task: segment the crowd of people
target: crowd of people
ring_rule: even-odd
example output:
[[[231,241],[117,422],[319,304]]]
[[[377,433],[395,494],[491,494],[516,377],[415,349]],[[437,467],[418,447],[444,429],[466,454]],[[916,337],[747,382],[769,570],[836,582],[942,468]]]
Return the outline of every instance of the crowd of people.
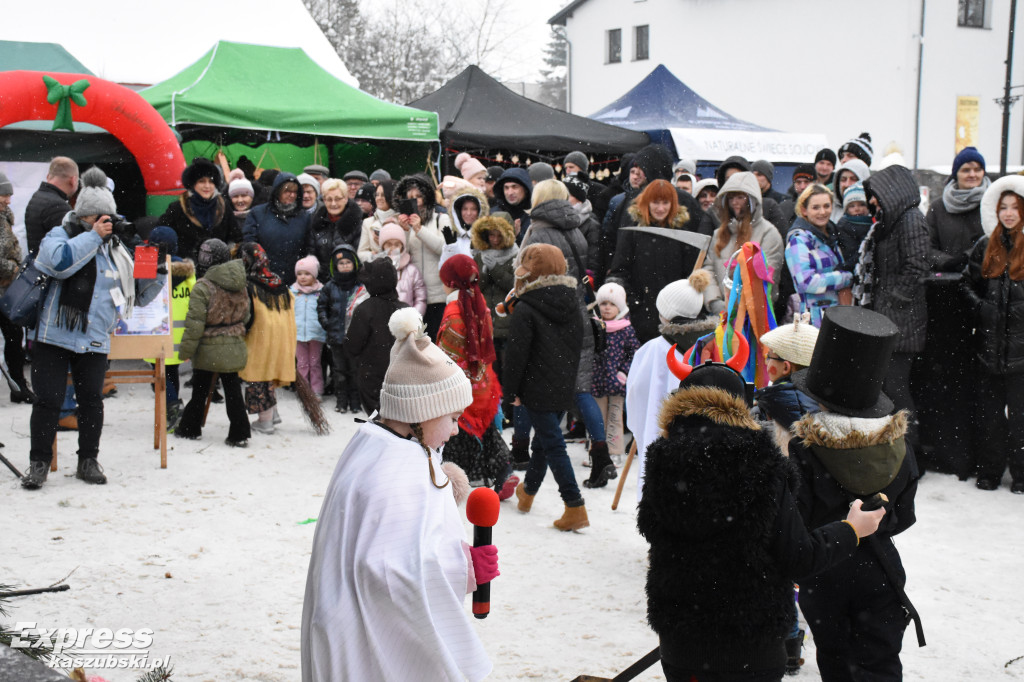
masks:
[[[565,510],[553,527],[575,532],[589,525],[583,493],[617,478],[631,438],[637,458],[640,532],[650,541],[650,623],[659,636],[668,679],[741,679],[775,679],[798,663],[801,640],[790,591],[800,582],[800,604],[815,635],[823,679],[899,679],[899,649],[908,611],[902,568],[890,537],[913,525],[915,481],[926,470],[954,474],[984,490],[998,489],[1009,466],[1011,492],[1024,495],[1024,391],[1012,379],[1024,366],[1024,176],[989,179],[982,154],[970,146],[956,154],[942,193],[924,213],[915,175],[901,163],[875,163],[870,136],[864,133],[793,168],[791,187],[779,192],[770,162],[730,156],[708,178],[655,143],[622,158],[619,173],[604,184],[591,179],[588,156],[573,151],[555,165],[489,166],[465,152],[454,158],[455,175],[348,171],[337,179],[322,165],[258,173],[196,157],[181,175],[184,189],[144,235],[118,213],[107,179],[97,167],[80,174],[74,160],[57,156],[25,212],[27,243],[34,266],[53,280],[31,333],[0,319],[14,402],[32,401],[32,445],[23,487],[38,490],[46,481],[54,432],[70,415],[79,434],[77,478],[96,485],[107,482],[98,460],[110,333],[116,321],[156,295],[160,280],[134,278],[130,246],[147,242],[171,258],[175,352],[167,362],[168,428],[177,438],[200,439],[207,402],[225,402],[230,425],[225,443],[238,448],[276,431],[278,391],[296,385],[334,403],[335,411],[370,416],[346,452],[363,449],[395,475],[372,474],[381,485],[403,483],[429,512],[429,524],[401,542],[429,542],[437,556],[408,570],[436,571],[449,588],[493,578],[489,559],[456,543],[451,488],[486,487],[528,514],[550,468]],[[368,657],[357,666],[338,651],[364,642],[359,634],[332,643],[333,608],[322,596],[353,576],[319,574],[314,565],[335,554],[366,561],[357,545],[328,537],[318,525],[304,620],[303,669],[384,671],[399,663]],[[698,350],[733,314],[738,253],[755,244],[773,329],[751,342],[736,334],[727,353]],[[419,641],[442,669],[477,679],[488,667],[474,636],[451,624],[457,642]],[[13,186],[0,174],[0,285],[9,285],[25,266],[8,205]],[[324,505],[326,515],[364,502],[345,477],[354,465],[343,454]],[[579,483],[565,443],[585,433],[588,476]],[[429,479],[405,472],[397,452],[426,453]],[[752,386],[742,373],[749,353],[757,355],[770,385]],[[191,361],[191,399],[180,398],[179,366]],[[866,472],[841,464],[846,449],[875,464]],[[877,493],[886,494],[877,513],[848,507]],[[397,599],[430,612],[435,604],[410,591]],[[748,520],[732,533],[707,533],[737,515]],[[686,581],[678,580],[678,558],[691,554]],[[366,612],[367,637],[384,615]],[[31,353],[31,387],[24,377],[26,347]],[[700,566],[708,551],[722,558]]]

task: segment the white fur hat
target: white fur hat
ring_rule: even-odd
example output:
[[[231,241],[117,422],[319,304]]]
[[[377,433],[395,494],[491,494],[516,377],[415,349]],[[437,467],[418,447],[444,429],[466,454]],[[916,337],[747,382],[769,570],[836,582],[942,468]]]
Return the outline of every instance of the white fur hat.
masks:
[[[785,324],[767,332],[760,337],[760,343],[775,353],[784,360],[805,367],[810,366],[819,331],[816,327],[810,324],[810,313],[803,313],[790,324]]]
[[[396,340],[392,348],[390,360],[381,391],[379,413],[380,417],[410,424],[420,423],[449,414],[459,414],[473,402],[471,383],[463,371],[439,348],[431,342],[425,331],[425,326],[416,308],[404,308],[394,312],[389,321],[389,327]]]
[[[598,306],[602,303],[608,301],[615,305],[618,310],[618,313],[615,319],[622,319],[628,314],[629,310],[627,302],[625,289],[619,284],[612,282],[608,282],[600,287],[596,293],[596,302]]]
[[[710,276],[705,270],[698,270],[687,279],[683,279],[672,282],[664,287],[659,293],[656,300],[656,307],[660,316],[671,322],[676,318],[696,319],[700,314],[704,302],[702,293],[710,281]]]
[[[984,194],[980,206],[981,221],[985,236],[991,236],[998,222],[997,210],[1000,196],[1006,191],[1010,191],[1024,198],[1024,176],[1018,175],[1008,175],[994,181]]]

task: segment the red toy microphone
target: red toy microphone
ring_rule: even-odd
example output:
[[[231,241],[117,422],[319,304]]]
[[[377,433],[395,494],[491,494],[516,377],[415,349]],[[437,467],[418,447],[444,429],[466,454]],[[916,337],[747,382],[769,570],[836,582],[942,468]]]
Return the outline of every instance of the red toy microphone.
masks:
[[[469,496],[466,508],[467,519],[474,525],[473,547],[479,547],[492,544],[492,527],[497,523],[500,507],[500,501],[496,492],[488,487],[480,487],[473,490]],[[473,605],[472,610],[475,617],[479,619],[487,618],[490,608],[490,582],[479,584],[473,594]]]

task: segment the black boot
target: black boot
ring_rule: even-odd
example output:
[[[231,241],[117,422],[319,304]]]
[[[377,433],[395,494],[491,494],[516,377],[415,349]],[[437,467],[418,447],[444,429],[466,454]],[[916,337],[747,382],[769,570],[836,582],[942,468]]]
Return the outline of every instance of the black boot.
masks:
[[[800,668],[803,664],[804,660],[801,655],[805,632],[800,629],[796,637],[786,639],[784,642],[787,655],[786,674],[791,675],[795,675],[799,673]]]
[[[592,441],[590,451],[590,457],[592,465],[590,477],[582,483],[586,488],[597,488],[606,486],[609,480],[617,478],[617,471],[612,461],[605,441]]]
[[[103,472],[103,468],[100,466],[95,458],[79,458],[76,474],[76,478],[84,481],[88,483],[102,485],[107,483],[107,479]]]
[[[30,490],[40,489],[47,479],[49,471],[50,464],[46,462],[34,461],[30,461],[29,468],[23,477],[21,484],[23,488]]]
[[[514,470],[525,471],[530,462],[529,443],[529,439],[517,439],[513,437],[512,442],[511,457]]]

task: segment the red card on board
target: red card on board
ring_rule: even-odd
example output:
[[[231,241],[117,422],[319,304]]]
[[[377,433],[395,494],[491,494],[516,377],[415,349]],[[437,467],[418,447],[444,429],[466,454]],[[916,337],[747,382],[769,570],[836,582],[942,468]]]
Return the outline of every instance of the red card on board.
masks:
[[[155,279],[157,275],[158,248],[151,246],[136,246],[135,251],[134,277],[138,279]]]

